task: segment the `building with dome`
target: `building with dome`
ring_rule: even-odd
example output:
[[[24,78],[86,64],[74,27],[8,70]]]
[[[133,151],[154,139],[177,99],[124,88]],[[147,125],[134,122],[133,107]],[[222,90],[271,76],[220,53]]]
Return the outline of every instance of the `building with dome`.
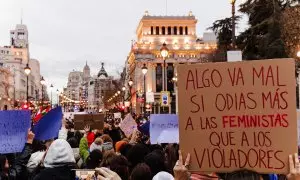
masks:
[[[101,67],[97,75],[93,77],[89,83],[88,92],[88,108],[91,109],[103,110],[105,108],[104,105],[103,99],[106,93],[113,88],[113,77],[108,75],[104,67],[104,63],[101,63]]]
[[[107,92],[113,87],[113,77],[108,75],[106,71],[103,63],[101,63],[101,67],[97,75],[91,76],[90,68],[87,61],[82,71],[77,71],[73,70],[73,71],[69,73],[67,86],[64,90],[65,99],[60,99],[64,106],[67,106],[71,108],[76,105],[81,107],[87,109],[95,111],[100,109],[104,109],[103,98]]]

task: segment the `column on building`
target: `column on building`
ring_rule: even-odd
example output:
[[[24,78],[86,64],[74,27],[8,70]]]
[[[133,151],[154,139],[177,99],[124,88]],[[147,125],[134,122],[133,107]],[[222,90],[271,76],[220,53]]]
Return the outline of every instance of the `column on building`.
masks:
[[[152,92],[156,92],[156,70],[157,64],[155,63],[156,64],[152,64],[151,74],[152,78]]]
[[[141,107],[139,102],[137,102],[137,93],[141,90],[142,84],[143,82],[141,76],[142,78],[142,74],[141,69],[142,65],[139,63],[138,62],[136,68],[134,72],[135,73],[134,82],[136,89],[135,87],[135,91],[134,95],[136,100],[135,99],[135,104],[136,114],[141,114]]]

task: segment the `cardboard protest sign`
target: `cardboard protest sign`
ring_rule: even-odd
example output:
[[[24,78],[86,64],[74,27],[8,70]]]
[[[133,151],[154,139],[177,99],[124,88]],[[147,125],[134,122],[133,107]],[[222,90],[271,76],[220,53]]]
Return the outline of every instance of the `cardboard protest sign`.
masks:
[[[293,59],[278,59],[276,60],[267,60],[246,62],[224,63],[211,63],[195,65],[179,65],[178,70],[179,114],[180,146],[184,153],[191,153],[191,165],[190,169],[193,171],[216,172],[228,172],[240,169],[247,169],[262,173],[272,173],[283,174],[288,173],[289,164],[288,161],[288,156],[297,152],[297,131],[295,86],[295,65]]]
[[[54,139],[54,138],[58,137],[59,130],[61,129],[62,125],[62,120],[63,116],[62,109],[61,107],[56,107],[58,108],[55,108],[50,111],[44,116],[42,118],[33,128],[33,132],[35,133],[35,139],[43,141],[44,140]]]
[[[23,149],[27,140],[27,136],[28,130],[30,127],[30,111],[20,110],[22,111],[0,111],[0,154],[13,153],[22,152]]]
[[[74,119],[74,115],[77,114],[88,114],[85,112],[65,112],[64,111],[63,116],[65,120],[66,118],[72,120],[70,119]]]
[[[298,130],[298,146],[300,146],[300,111],[298,108],[297,112],[297,116]]]
[[[179,135],[178,120],[178,116],[174,114],[151,114],[150,119],[150,140],[151,144],[164,143],[179,143]]]
[[[128,114],[127,114],[123,121],[120,124],[120,128],[124,133],[128,138],[132,133],[133,133],[136,128],[137,130],[137,125],[135,121],[131,115],[130,113]]]
[[[75,114],[74,117],[74,129],[77,130],[83,130],[86,125],[88,125],[93,129],[98,129],[100,130],[104,128],[104,114]]]

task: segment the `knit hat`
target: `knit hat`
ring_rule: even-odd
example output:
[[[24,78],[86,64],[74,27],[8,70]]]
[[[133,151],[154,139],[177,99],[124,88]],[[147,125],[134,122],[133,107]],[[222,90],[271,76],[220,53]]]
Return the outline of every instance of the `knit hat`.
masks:
[[[115,145],[116,152],[120,152],[121,147],[124,145],[128,144],[128,142],[124,141],[118,141]]]
[[[166,172],[162,171],[158,173],[153,177],[153,179],[151,180],[174,180],[174,177],[170,174]]]
[[[50,168],[63,166],[70,163],[75,163],[75,160],[73,151],[71,147],[67,141],[62,139],[57,139],[51,144],[48,150],[44,160],[44,165],[46,168]]]

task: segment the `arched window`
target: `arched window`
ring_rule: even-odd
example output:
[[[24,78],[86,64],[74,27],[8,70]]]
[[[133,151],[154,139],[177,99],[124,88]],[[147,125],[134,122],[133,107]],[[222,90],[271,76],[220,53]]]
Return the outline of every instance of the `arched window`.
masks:
[[[159,28],[160,27],[156,26],[156,35],[157,35],[161,34],[159,32]]]
[[[168,35],[171,35],[171,28],[172,27],[168,26]]]
[[[188,35],[189,34],[188,31],[188,27],[186,25],[185,30],[185,34]]]
[[[164,26],[162,28],[162,35],[165,35],[166,34],[166,30]]]
[[[174,27],[174,35],[177,35],[177,27]]]
[[[155,34],[154,33],[154,29],[152,25],[151,27],[151,35]]]
[[[162,91],[163,80],[162,77],[162,66],[161,64],[157,64],[156,69],[156,92],[158,92]]]
[[[182,25],[179,29],[179,34],[182,35],[183,35],[183,29]]]

